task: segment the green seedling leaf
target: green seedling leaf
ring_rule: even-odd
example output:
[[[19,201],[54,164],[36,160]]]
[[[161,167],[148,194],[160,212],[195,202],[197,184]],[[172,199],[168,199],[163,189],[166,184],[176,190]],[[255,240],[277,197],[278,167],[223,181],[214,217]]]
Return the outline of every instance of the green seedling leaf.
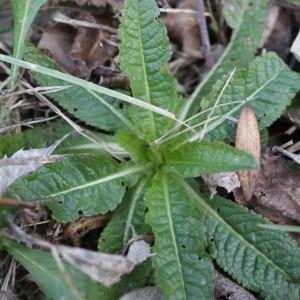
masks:
[[[116,135],[116,137],[118,144],[129,152],[131,158],[134,162],[138,162],[143,163],[150,161],[147,155],[147,149],[148,145],[147,145],[146,141],[142,140],[139,138],[133,133],[128,130],[120,130]]]
[[[119,36],[121,40],[120,49],[120,62],[123,73],[129,77],[134,97],[148,103],[172,112],[176,98],[176,84],[175,80],[169,73],[166,67],[166,62],[171,58],[171,48],[166,34],[166,30],[161,20],[158,19],[159,11],[155,1],[143,0],[126,0],[124,4],[124,9],[122,17],[122,22],[119,29]],[[135,123],[143,132],[147,141],[149,142],[153,141],[168,129],[168,119],[162,116],[155,114],[151,111],[143,110],[132,105],[129,112],[132,119]]]
[[[222,56],[214,66],[205,78],[194,91],[178,119],[183,120],[197,112],[200,107],[201,98],[209,95],[212,87],[216,81],[220,79],[226,74],[230,72],[235,68],[245,68],[254,56],[256,51],[259,46],[263,31],[267,23],[266,19],[268,11],[267,9],[268,5],[268,0],[249,0],[247,1],[243,0],[243,7],[237,11],[240,16],[234,25],[235,27],[231,40]],[[234,0],[233,5],[237,2]]]
[[[143,198],[145,193],[149,187],[149,178],[142,178],[137,184],[137,185],[127,191],[121,204],[117,208],[108,224],[101,234],[98,245],[99,252],[111,253],[115,253],[123,249],[128,241],[133,237],[133,228],[137,234],[145,234],[151,231],[149,226],[145,222],[144,213],[146,209],[146,205]]]
[[[146,194],[146,201],[149,211],[146,216],[146,220],[151,226],[155,235],[155,242],[154,251],[156,254],[153,258],[154,265],[156,269],[158,282],[163,290],[166,299],[212,299],[212,294],[214,277],[213,272],[213,266],[209,258],[205,252],[203,225],[197,219],[193,217],[195,213],[194,207],[189,197],[185,191],[178,183],[176,179],[170,175],[160,172],[158,172],[153,181],[153,185]]]
[[[108,157],[96,157],[83,158],[77,157],[69,157],[61,160],[57,163],[41,168],[35,173],[26,177],[16,180],[9,188],[7,192],[7,196],[14,197],[17,195],[25,201],[45,200],[50,199],[46,205],[52,210],[54,218],[62,222],[68,222],[77,219],[80,211],[86,216],[90,216],[94,214],[103,213],[115,209],[122,199],[127,187],[133,186],[147,167],[143,165],[139,166],[123,163],[120,164]]]
[[[198,208],[198,216],[202,218],[206,231],[208,247],[208,251],[222,269],[229,273],[232,277],[248,289],[258,293],[263,297],[270,299],[298,299],[300,295],[300,287],[299,283],[300,273],[300,250],[295,241],[284,232],[259,227],[260,224],[270,224],[270,221],[252,212],[245,208],[225,199],[218,197],[212,200],[208,199],[205,195],[201,195],[185,181],[183,179],[179,179],[186,190],[195,201],[195,204]]]
[[[33,278],[38,284],[45,294],[48,299],[63,299],[78,300],[78,298],[68,284],[51,253],[50,253],[36,249],[32,249],[12,241],[4,239],[2,243],[3,248],[28,270]],[[68,276],[70,277],[73,285],[80,293],[82,299],[96,299],[105,295],[101,286],[78,270],[66,263],[63,265],[66,268]]]
[[[257,164],[255,160],[251,155],[221,143],[211,143],[204,141],[199,142],[187,143],[173,151],[169,151],[165,153],[165,163],[163,169],[165,171],[171,172],[184,177],[197,177],[204,173],[213,173],[229,171],[235,171],[241,169],[256,168]]]
[[[14,20],[14,44],[13,57],[20,59],[22,58],[24,49],[24,44],[26,36],[31,25],[39,9],[47,0],[21,0],[23,1],[15,0],[11,0],[11,4]],[[13,65],[11,69],[11,76],[13,80],[10,86],[13,86],[18,74],[18,66]]]

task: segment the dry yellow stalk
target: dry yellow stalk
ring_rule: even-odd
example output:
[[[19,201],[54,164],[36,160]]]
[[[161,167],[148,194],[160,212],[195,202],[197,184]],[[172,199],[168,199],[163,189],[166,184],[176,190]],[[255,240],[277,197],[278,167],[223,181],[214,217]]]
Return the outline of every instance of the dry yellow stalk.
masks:
[[[246,201],[249,201],[253,193],[256,181],[259,171],[259,165],[261,149],[260,144],[260,137],[257,119],[253,110],[249,105],[245,105],[241,112],[239,120],[237,125],[236,138],[236,148],[242,150],[249,153],[253,155],[257,162],[258,167],[257,169],[245,170],[238,171],[238,175],[241,185]]]

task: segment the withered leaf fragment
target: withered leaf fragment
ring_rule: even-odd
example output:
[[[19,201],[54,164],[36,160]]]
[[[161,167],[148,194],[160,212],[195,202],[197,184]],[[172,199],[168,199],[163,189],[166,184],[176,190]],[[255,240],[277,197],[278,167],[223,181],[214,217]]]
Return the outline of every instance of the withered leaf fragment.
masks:
[[[243,150],[248,153],[253,155],[257,162],[258,167],[259,165],[261,149],[260,144],[260,137],[257,119],[253,110],[249,105],[245,105],[241,112],[239,120],[237,126],[236,137],[236,141],[235,145],[237,149]],[[259,167],[257,169],[245,170],[238,171],[238,175],[243,191],[246,201],[249,201],[253,193],[256,181],[259,171]]]

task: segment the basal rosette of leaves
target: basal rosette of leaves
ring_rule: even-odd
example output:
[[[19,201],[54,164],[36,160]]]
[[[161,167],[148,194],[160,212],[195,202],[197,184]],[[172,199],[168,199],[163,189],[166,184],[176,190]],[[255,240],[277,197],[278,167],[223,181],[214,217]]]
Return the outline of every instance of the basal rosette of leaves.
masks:
[[[278,118],[300,88],[299,75],[293,72],[272,52],[250,62],[249,69],[239,69],[233,75],[229,69],[227,75],[218,77],[211,90],[201,101],[202,113],[194,117],[194,109],[186,107],[186,102],[176,94],[176,81],[170,74],[166,64],[172,54],[165,27],[159,18],[159,11],[154,0],[126,0],[119,32],[120,40],[120,60],[122,72],[130,79],[133,97],[174,113],[179,120],[182,115],[193,120],[186,127],[180,122],[149,110],[130,104],[127,111],[120,111],[115,103],[119,100],[89,91],[86,96],[82,87],[73,87],[51,96],[71,113],[77,106],[76,117],[89,124],[115,133],[115,142],[125,150],[129,161],[118,162],[107,155],[100,154],[87,157],[73,155],[63,159],[52,165],[43,167],[33,174],[17,180],[8,189],[7,196],[17,195],[25,201],[44,199],[46,204],[52,211],[54,218],[62,222],[76,220],[79,210],[86,216],[114,211],[113,217],[102,233],[98,245],[99,251],[112,253],[119,252],[132,235],[129,225],[133,225],[138,234],[153,233],[155,237],[152,260],[158,284],[162,288],[165,299],[213,299],[214,275],[214,262],[244,287],[269,299],[296,299],[300,297],[300,252],[294,240],[281,231],[262,229],[257,225],[270,223],[268,220],[221,197],[211,200],[206,195],[199,192],[199,183],[194,179],[202,174],[256,168],[256,162],[251,155],[222,143],[223,138],[230,135],[235,124],[230,117],[237,116],[243,105],[244,95],[257,114],[268,111],[268,117],[260,121],[260,129],[264,129]],[[135,288],[144,286],[151,271],[151,264],[142,264],[138,274],[124,276],[121,281],[110,288],[101,288],[101,299],[115,299],[130,290],[133,280]],[[44,85],[67,85],[59,78],[51,78],[35,71],[38,82]],[[86,101],[82,104],[79,99],[70,100],[77,88]],[[17,251],[10,251],[13,255],[26,263],[26,259]],[[102,119],[101,108],[113,114]],[[25,59],[32,61],[37,58],[27,53]],[[41,53],[39,63],[49,62]],[[88,116],[92,109],[94,115],[91,120]],[[37,264],[44,266],[44,262],[40,259]],[[204,130],[203,140],[198,138]],[[34,266],[26,264],[29,271]],[[10,244],[4,244],[9,250]]]

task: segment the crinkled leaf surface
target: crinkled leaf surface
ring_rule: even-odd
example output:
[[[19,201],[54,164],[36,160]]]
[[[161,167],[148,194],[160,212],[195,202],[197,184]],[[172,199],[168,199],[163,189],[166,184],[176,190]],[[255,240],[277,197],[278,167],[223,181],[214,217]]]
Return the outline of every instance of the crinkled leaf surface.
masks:
[[[239,17],[234,25],[235,27],[231,40],[222,56],[214,66],[210,72],[194,91],[182,112],[180,119],[184,119],[199,111],[201,98],[208,95],[214,83],[235,68],[239,68],[246,67],[249,62],[254,56],[256,51],[259,46],[263,31],[267,23],[267,17],[268,9],[267,11],[268,1],[266,0],[242,0],[243,4],[242,9],[238,10]],[[226,5],[230,5],[231,1],[227,1]],[[232,2],[235,6],[235,0]]]
[[[204,135],[212,140],[219,141],[226,137],[234,141],[236,123],[227,118],[233,117],[238,118],[240,112],[245,103],[249,104],[254,111],[259,122],[259,128],[263,129],[272,124],[284,111],[300,88],[300,75],[288,69],[290,68],[274,53],[270,52],[260,57],[256,57],[249,65],[249,70],[242,69],[235,72],[228,83],[228,76],[226,76],[215,84],[210,95],[202,100],[202,112],[199,116],[192,119],[190,123],[198,133],[198,136],[191,133],[185,133],[172,141],[176,146],[189,140],[195,140]],[[221,92],[227,81],[228,84],[222,94]],[[193,138],[189,138],[192,134]]]
[[[25,0],[21,1],[17,0],[11,0],[11,4],[14,20],[14,45],[13,56],[20,59],[22,58],[24,49],[24,42],[29,29],[39,9],[47,0]],[[11,69],[11,75],[14,80],[16,80],[19,67],[13,65]]]
[[[199,141],[184,144],[184,145],[173,151],[169,151],[165,153],[165,164],[162,170],[172,172],[184,177],[197,177],[204,173],[214,173],[226,171],[235,171],[240,169],[255,168],[256,164],[255,160],[251,155],[247,153],[221,143],[211,143],[204,141],[198,142]]]
[[[155,1],[143,0],[126,0],[124,4],[124,9],[122,17],[122,22],[119,29],[119,36],[121,40],[120,49],[120,62],[123,73],[129,77],[134,97],[172,112],[176,96],[176,84],[175,79],[171,76],[166,68],[166,62],[171,58],[171,51],[169,41],[166,34],[166,30],[161,20],[158,19],[159,11]],[[130,109],[130,115],[134,122],[144,133],[147,141],[153,141],[167,130],[169,120],[165,117],[159,115],[147,110],[132,106]]]
[[[115,98],[102,94],[77,86],[71,86],[73,87],[49,94],[53,99],[59,103],[72,114],[89,125],[109,131],[114,131],[125,127],[135,131],[133,124],[129,119],[127,114],[128,104],[121,101]],[[59,70],[55,63],[41,51],[30,44],[26,49],[24,56],[25,61],[26,60],[54,70]],[[56,78],[48,76],[34,71],[34,75],[39,84],[45,87],[56,86],[68,86],[69,83]]]
[[[163,290],[166,299],[190,299],[212,299],[212,294],[214,277],[213,272],[213,266],[209,258],[205,252],[203,225],[194,217],[195,211],[192,202],[182,186],[180,186],[175,178],[171,175],[160,172],[158,172],[153,181],[153,185],[146,194],[146,202],[149,210],[146,216],[146,220],[151,226],[155,235],[155,242],[154,251],[156,254],[153,259],[156,270],[158,282]]]
[[[201,195],[184,180],[180,179],[182,185],[194,200],[198,210],[198,215],[202,220],[206,229],[208,249],[211,255],[221,267],[246,288],[258,293],[263,297],[270,297],[267,299],[298,299],[300,296],[300,286],[298,282],[300,277],[300,249],[292,238],[283,232],[259,227],[258,224],[271,224],[267,219],[250,211],[243,207],[220,197],[210,200],[205,195]]]
[[[40,249],[32,249],[12,241],[8,240],[3,240],[3,248],[28,270],[33,278],[42,289],[48,299],[60,299],[77,300],[78,298],[74,294],[65,279],[57,265],[51,253],[39,250]],[[73,284],[80,293],[83,299],[96,299],[105,295],[100,285],[73,267],[66,263],[64,263],[68,275],[71,279]]]
[[[25,201],[31,201],[43,199],[52,199],[46,205],[52,210],[54,218],[62,222],[66,222],[74,220],[80,216],[78,214],[81,210],[86,217],[98,213],[104,213],[115,208],[121,201],[125,192],[127,187],[133,186],[138,180],[146,167],[142,165],[140,166],[135,166],[125,163],[119,163],[108,157],[101,156],[97,157],[86,157],[88,158],[72,157],[64,158],[57,163],[41,168],[33,174],[15,181],[8,189],[7,195],[12,197],[17,194]]]
[[[103,231],[99,239],[98,248],[100,252],[113,253],[120,251],[133,236],[133,228],[137,234],[145,234],[150,232],[150,227],[145,222],[144,213],[146,209],[146,205],[144,199],[144,195],[149,187],[150,182],[149,178],[142,178],[136,185],[127,191],[121,204],[117,208],[108,224]]]

